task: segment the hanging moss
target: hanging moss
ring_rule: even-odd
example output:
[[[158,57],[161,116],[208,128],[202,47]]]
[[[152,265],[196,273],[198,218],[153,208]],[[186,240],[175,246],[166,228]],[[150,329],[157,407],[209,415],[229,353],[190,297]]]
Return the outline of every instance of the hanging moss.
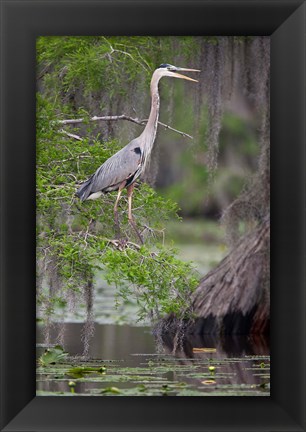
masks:
[[[88,357],[90,345],[90,341],[94,334],[94,315],[93,310],[94,296],[94,292],[93,275],[91,274],[87,276],[88,280],[84,290],[84,298],[86,306],[86,318],[84,326],[83,326],[81,338],[84,346],[83,351],[83,355],[86,359]]]
[[[252,229],[256,223],[260,222],[270,212],[270,97],[269,93],[270,89],[270,66],[269,49],[270,45],[269,38],[265,37],[260,37],[245,41],[245,66],[243,70],[245,90],[250,101],[253,105],[260,124],[258,138],[258,145],[260,149],[257,165],[257,169],[253,177],[247,181],[241,194],[223,211],[222,220],[226,227],[228,242],[233,247],[239,239],[241,235],[245,233],[248,227]],[[239,233],[239,226],[243,221],[246,225],[244,230]]]

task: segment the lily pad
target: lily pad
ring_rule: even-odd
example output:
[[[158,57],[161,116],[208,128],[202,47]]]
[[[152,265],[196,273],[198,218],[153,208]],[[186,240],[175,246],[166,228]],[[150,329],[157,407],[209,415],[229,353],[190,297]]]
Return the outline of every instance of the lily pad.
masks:
[[[121,390],[119,388],[115,387],[108,387],[104,389],[100,392],[102,393],[106,393],[119,394],[121,393]]]
[[[103,367],[93,367],[77,366],[79,367],[70,368],[65,374],[74,378],[81,378],[87,375],[88,374],[94,374],[92,373],[101,374],[105,374],[106,372],[106,367],[102,366]]]
[[[216,348],[204,348],[206,347],[198,348],[194,347],[193,350],[194,353],[215,353],[217,352]]]
[[[39,364],[44,367],[49,365],[58,363],[67,359],[68,355],[68,353],[64,351],[62,347],[59,345],[57,345],[52,348],[49,348],[45,350],[45,351],[39,359]]]

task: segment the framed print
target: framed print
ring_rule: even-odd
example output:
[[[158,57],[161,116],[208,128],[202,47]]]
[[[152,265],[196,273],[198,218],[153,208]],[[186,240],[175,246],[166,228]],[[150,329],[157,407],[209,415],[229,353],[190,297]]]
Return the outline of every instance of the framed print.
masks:
[[[89,1],[1,1],[1,200],[2,204],[1,243],[1,430],[145,430],[155,431],[238,430],[305,430],[305,323],[304,319],[305,293],[305,125],[305,1],[185,1],[181,2]],[[159,163],[163,178],[158,180],[160,189],[174,191],[182,214],[228,214],[217,200],[203,203],[194,192],[204,180],[223,201],[237,200],[243,211],[261,208],[256,217],[262,224],[255,236],[239,237],[227,259],[221,247],[215,260],[228,270],[221,297],[233,305],[231,272],[250,256],[255,256],[252,280],[265,280],[262,251],[269,249],[270,230],[269,187],[271,166],[271,288],[258,294],[270,308],[251,307],[254,295],[249,278],[242,283],[236,310],[230,309],[221,316],[213,312],[216,294],[197,302],[197,289],[218,284],[217,271],[206,269],[200,283],[193,274],[185,280],[189,266],[168,249],[164,249],[164,229],[158,224],[174,208],[146,185],[154,176],[153,146],[156,134],[163,127],[167,144]],[[167,329],[179,325],[172,316],[183,310],[181,322],[196,323],[190,332],[196,334],[209,325],[218,336],[187,339],[161,337],[156,325],[153,333],[167,355],[156,355],[150,337],[140,328],[116,325],[144,316],[148,309],[167,320]],[[103,280],[119,285],[117,300],[123,304],[119,314],[106,304],[110,291],[103,297],[93,296],[99,260],[104,261]],[[228,167],[242,166],[245,172],[252,172],[255,157],[259,160],[259,186],[239,200],[243,190],[237,171],[229,173]],[[239,114],[227,116],[226,137],[220,135],[221,96],[225,93]],[[191,133],[213,143],[206,153],[187,144]],[[227,348],[226,333],[249,335],[243,343]],[[57,328],[51,318],[52,313],[73,317],[72,327],[63,319]],[[259,343],[252,337],[261,325],[262,333],[271,335]],[[132,303],[134,285],[146,287],[138,292],[138,309]],[[192,312],[183,306],[188,304],[191,284],[195,286]],[[215,168],[217,155],[226,160],[218,178]],[[238,193],[225,189],[235,175]],[[126,148],[115,141],[119,127],[122,131]],[[189,183],[178,190],[183,168]],[[224,354],[228,349],[228,357],[214,358],[215,345]],[[98,303],[101,308],[95,325],[92,312]],[[150,283],[152,273],[159,280],[158,291]],[[230,381],[241,373],[251,381]],[[227,149],[213,150],[223,138]],[[271,347],[271,385],[267,368]],[[256,153],[254,142],[259,139],[263,150]],[[107,98],[97,91],[102,86],[110,94]],[[215,242],[214,230],[204,240]],[[146,202],[148,219],[143,216],[142,204]],[[239,221],[237,232],[249,229]],[[121,363],[127,351],[131,363]],[[184,225],[185,237],[193,236]],[[180,64],[164,59],[166,54]],[[193,320],[194,310],[202,320]],[[238,365],[243,350],[244,365]],[[122,127],[133,122],[135,129]],[[241,305],[251,304],[246,313]],[[176,350],[181,358],[170,357]],[[146,164],[152,159],[151,172]],[[145,249],[150,240],[153,249]],[[236,61],[229,62],[229,52]],[[68,335],[77,329],[75,338]],[[217,189],[216,179],[223,184]],[[35,378],[38,358],[37,385]]]

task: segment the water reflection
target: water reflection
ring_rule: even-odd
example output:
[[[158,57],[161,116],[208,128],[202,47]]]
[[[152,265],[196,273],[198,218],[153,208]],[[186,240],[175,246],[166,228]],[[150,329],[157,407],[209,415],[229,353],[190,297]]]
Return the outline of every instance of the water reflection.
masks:
[[[189,390],[217,395],[232,395],[241,394],[242,389],[250,394],[269,395],[269,370],[270,366],[269,351],[269,340],[263,337],[225,336],[220,339],[210,335],[190,335],[179,341],[169,334],[163,335],[162,339],[154,338],[150,327],[139,327],[96,324],[94,336],[91,341],[89,353],[91,360],[98,360],[107,364],[107,374],[100,381],[90,382],[80,382],[76,380],[75,392],[81,394],[100,390],[108,386],[116,386],[122,389],[132,388],[146,381],[150,378],[150,390],[155,391],[161,388],[163,383],[167,385],[185,383]],[[65,349],[71,356],[79,356],[83,350],[83,345],[81,340],[82,324],[76,323],[66,323],[65,328]],[[38,374],[38,389],[46,391],[58,391],[69,392],[68,383],[69,379],[66,375],[57,378]],[[40,326],[37,333],[38,344],[43,342],[43,332]],[[51,333],[51,337],[56,341],[56,329]],[[38,347],[38,357],[43,351],[44,347]]]
[[[178,342],[176,337],[169,333],[163,335],[162,340],[163,349],[167,353],[181,359],[181,363],[185,365],[206,364],[213,364],[215,368],[211,374],[212,381],[217,379],[222,382],[222,386],[230,385],[254,385],[263,384],[263,387],[270,382],[269,372],[270,368],[270,358],[269,341],[268,337],[261,335],[244,336],[242,335],[225,335],[220,338],[213,335],[189,335],[185,336]],[[202,383],[201,378],[198,380],[190,380],[194,382],[198,381]],[[218,371],[218,375],[216,378],[216,371]],[[186,381],[190,382],[188,376]]]
[[[215,348],[219,355],[226,357],[253,355],[257,356],[270,354],[268,337],[264,335],[252,335],[248,336],[240,335],[224,335],[220,337],[213,335],[207,335],[191,334],[185,335],[179,343],[177,343],[176,338],[171,333],[167,333],[162,336],[162,343],[166,351],[170,353],[174,351],[175,355],[182,357],[191,358],[195,357],[196,354],[193,352],[193,348],[210,347]]]
[[[106,359],[121,360],[131,360],[130,354],[137,353],[155,353],[155,342],[149,327],[134,327],[126,325],[105,325],[95,324],[95,328],[93,337],[90,341],[90,345],[89,354],[90,358],[106,360]],[[83,323],[64,323],[64,348],[70,355],[75,356],[81,355],[83,351],[83,343],[81,338],[83,327]],[[37,340],[38,344],[43,343],[43,328],[38,326],[37,333]],[[51,339],[56,344],[57,332],[57,328],[51,329]]]

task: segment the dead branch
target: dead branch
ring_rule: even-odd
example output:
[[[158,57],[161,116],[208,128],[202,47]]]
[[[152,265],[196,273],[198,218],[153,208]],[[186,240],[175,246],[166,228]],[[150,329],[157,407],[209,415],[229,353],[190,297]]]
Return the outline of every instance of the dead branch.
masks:
[[[73,119],[57,120],[56,123],[61,125],[78,124],[83,123],[87,121],[113,121],[124,120],[129,121],[142,126],[147,123],[147,119],[141,119],[135,118],[122,114],[123,115],[111,116],[95,116],[88,119],[88,120],[83,118]],[[192,136],[182,131],[180,131],[170,126],[159,121],[158,124],[162,126],[166,129],[168,129],[180,134],[181,135],[190,139],[194,139]],[[72,136],[72,133],[70,136],[77,139],[81,137],[76,136]]]
[[[73,138],[80,141],[83,141],[83,139],[79,136],[75,134],[70,133],[64,130],[65,129],[60,129],[60,131],[59,132],[66,135],[71,138]]]

